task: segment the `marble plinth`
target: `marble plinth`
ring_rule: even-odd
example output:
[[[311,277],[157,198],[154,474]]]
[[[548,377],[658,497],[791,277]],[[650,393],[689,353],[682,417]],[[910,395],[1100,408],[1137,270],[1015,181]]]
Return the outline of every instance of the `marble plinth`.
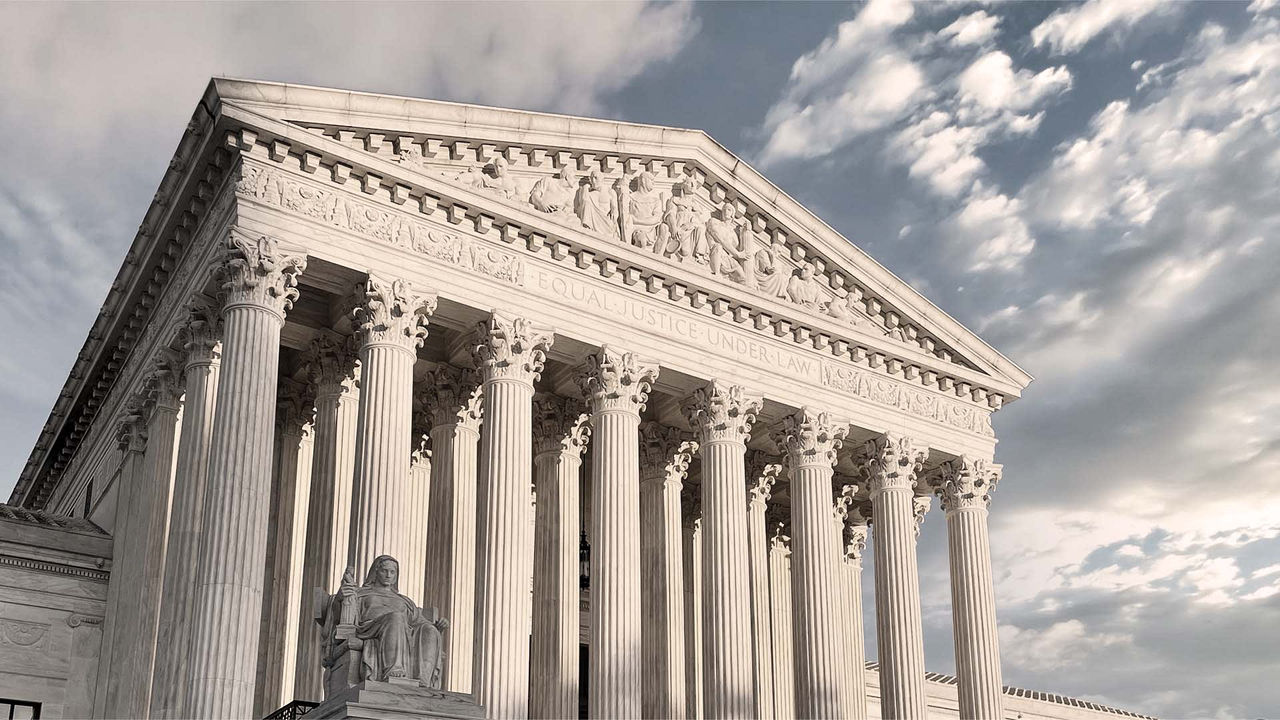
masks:
[[[307,720],[342,720],[351,719],[386,720],[420,720],[424,719],[459,720],[479,720],[485,718],[485,711],[470,694],[428,689],[412,684],[365,681],[329,699],[303,716]]]

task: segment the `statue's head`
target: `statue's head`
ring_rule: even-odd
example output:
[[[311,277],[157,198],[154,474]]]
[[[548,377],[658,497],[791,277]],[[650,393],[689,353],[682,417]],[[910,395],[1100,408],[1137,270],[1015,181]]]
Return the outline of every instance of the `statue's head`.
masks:
[[[498,155],[492,163],[495,177],[501,177],[505,175],[508,167],[508,163],[504,157]]]
[[[557,175],[557,176],[566,186],[575,186],[578,184],[578,180],[572,168],[567,165],[561,168]]]
[[[652,191],[654,187],[654,179],[653,174],[646,170],[641,172],[638,177],[636,183],[639,191],[647,193]]]
[[[600,190],[603,186],[603,178],[601,173],[596,170],[592,170],[588,176],[590,187],[594,190]]]
[[[398,585],[399,565],[397,560],[387,554],[377,557],[371,564],[364,585],[366,587],[380,586],[389,588],[398,593]]]

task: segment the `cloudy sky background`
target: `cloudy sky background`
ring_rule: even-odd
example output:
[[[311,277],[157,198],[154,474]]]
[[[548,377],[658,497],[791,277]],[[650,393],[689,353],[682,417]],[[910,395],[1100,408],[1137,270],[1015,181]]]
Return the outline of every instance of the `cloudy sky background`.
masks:
[[[877,0],[867,5],[359,5],[0,5],[0,258],[0,434],[0,493],[11,489],[209,76],[228,75],[593,115],[704,129],[1038,378],[1024,398],[994,416],[1005,472],[991,518],[1006,681],[1170,717],[1280,717],[1280,371],[1280,8],[1274,0],[1215,4],[1095,0],[1073,5],[976,3],[922,4]],[[920,542],[928,667],[953,673],[943,517],[935,510]]]

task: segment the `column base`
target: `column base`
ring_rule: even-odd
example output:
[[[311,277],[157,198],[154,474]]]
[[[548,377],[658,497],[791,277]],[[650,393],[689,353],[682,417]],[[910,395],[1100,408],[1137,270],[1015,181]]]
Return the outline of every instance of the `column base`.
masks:
[[[336,695],[304,715],[305,720],[409,720],[428,719],[451,720],[484,720],[485,712],[472,695],[419,687],[416,682],[411,685],[394,682],[365,681]]]

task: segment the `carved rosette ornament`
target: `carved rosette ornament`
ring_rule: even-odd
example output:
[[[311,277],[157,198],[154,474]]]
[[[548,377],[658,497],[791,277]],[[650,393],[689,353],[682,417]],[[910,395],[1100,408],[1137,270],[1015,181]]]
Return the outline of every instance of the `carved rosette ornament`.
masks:
[[[474,370],[445,365],[441,365],[427,374],[425,382],[427,389],[423,397],[432,426],[459,425],[478,431],[483,413],[483,395],[478,374]]]
[[[793,468],[812,466],[830,467],[834,464],[837,452],[841,447],[848,429],[846,424],[834,422],[829,414],[804,407],[792,415],[786,417],[774,433],[774,442],[787,453]]]
[[[536,325],[527,319],[494,312],[489,318],[478,323],[473,354],[477,367],[484,369],[486,379],[501,380],[514,380],[532,384],[539,378],[545,362],[546,354],[553,341],[553,333],[551,329]]]
[[[581,458],[586,448],[591,432],[589,423],[590,415],[581,400],[556,396],[536,397],[533,402],[533,449],[535,456],[550,453],[568,454]]]
[[[178,341],[185,357],[184,371],[195,365],[217,362],[220,358],[221,350],[222,321],[216,303],[203,295],[194,295],[186,305],[187,319],[178,331]]]
[[[307,267],[307,259],[302,251],[281,246],[277,239],[263,235],[250,235],[237,228],[232,228],[224,248],[224,257],[221,269],[221,297],[224,308],[235,305],[253,305],[268,309],[282,317],[292,306],[298,295],[297,278]]]
[[[652,384],[658,374],[658,366],[643,361],[632,352],[621,351],[603,344],[598,352],[587,357],[585,365],[577,380],[581,392],[588,400],[594,413],[618,411],[638,414],[644,410]]]
[[[657,422],[648,421],[641,423],[639,431],[639,445],[642,482],[669,480],[681,483],[687,472],[693,455],[698,451],[698,445],[686,433],[677,428],[667,426]]]
[[[912,488],[916,483],[918,474],[922,469],[925,457],[925,450],[917,448],[913,440],[908,437],[891,434],[886,434],[867,442],[865,449],[864,465],[869,483],[869,490],[873,495],[886,489],[903,488]]]
[[[1002,467],[982,459],[974,459],[962,455],[959,459],[943,463],[939,482],[936,489],[945,512],[977,508],[986,509],[990,503],[990,495],[1000,479]]]
[[[718,442],[731,442],[745,444],[762,404],[762,397],[747,392],[743,387],[713,379],[709,384],[695,390],[683,409],[688,421],[697,431],[703,445]]]
[[[401,279],[386,279],[370,274],[365,281],[357,284],[354,291],[355,306],[351,312],[357,323],[357,338],[361,345],[392,345],[413,353],[422,345],[427,335],[428,318],[435,312],[438,300],[434,293],[416,293],[408,281]]]

